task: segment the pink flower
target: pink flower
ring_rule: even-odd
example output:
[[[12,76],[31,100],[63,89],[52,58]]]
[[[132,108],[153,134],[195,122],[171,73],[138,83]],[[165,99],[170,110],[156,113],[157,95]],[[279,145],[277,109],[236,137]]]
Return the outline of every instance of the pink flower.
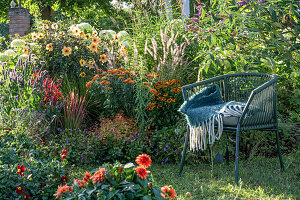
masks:
[[[238,1],[240,2],[235,2],[238,4],[242,6],[249,4],[245,1]]]
[[[265,2],[267,0],[258,0],[259,3]]]

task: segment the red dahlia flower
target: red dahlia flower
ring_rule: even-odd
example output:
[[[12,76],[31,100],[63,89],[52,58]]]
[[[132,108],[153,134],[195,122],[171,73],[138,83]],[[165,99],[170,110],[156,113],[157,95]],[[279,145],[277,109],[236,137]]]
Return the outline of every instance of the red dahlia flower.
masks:
[[[149,156],[146,154],[143,154],[139,155],[136,159],[136,163],[145,168],[149,168],[147,167],[151,166],[151,164],[152,160],[151,160],[150,156]]]
[[[25,168],[26,169],[24,165],[20,165],[22,166],[18,165],[17,168],[17,173],[20,174],[21,177],[23,177],[23,172],[25,172]]]
[[[61,184],[67,183],[68,181],[68,180],[67,176],[62,176],[60,179]]]
[[[16,193],[18,194],[22,194],[24,190],[24,188],[20,186],[16,188]]]
[[[143,179],[147,178],[147,177],[150,172],[151,171],[147,171],[146,168],[142,167],[143,166],[139,166],[135,168],[136,171],[138,176]]]
[[[27,193],[24,195],[24,199],[28,200],[29,198],[29,194]]]

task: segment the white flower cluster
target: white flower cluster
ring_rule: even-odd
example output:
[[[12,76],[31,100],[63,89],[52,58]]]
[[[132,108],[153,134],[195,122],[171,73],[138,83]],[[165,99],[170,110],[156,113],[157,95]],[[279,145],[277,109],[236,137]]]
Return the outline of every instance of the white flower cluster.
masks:
[[[15,48],[22,48],[24,46],[25,42],[25,41],[20,39],[16,39],[11,42],[11,46]]]
[[[127,11],[132,9],[133,7],[134,9],[134,5],[132,3],[122,2],[119,0],[112,0],[110,3],[114,8],[119,10],[123,10]]]

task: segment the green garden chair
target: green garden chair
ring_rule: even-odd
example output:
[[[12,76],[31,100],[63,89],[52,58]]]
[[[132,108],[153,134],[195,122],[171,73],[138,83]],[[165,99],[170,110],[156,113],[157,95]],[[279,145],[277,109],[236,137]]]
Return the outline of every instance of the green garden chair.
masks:
[[[224,119],[223,132],[236,132],[235,168],[235,183],[238,184],[238,176],[239,168],[238,164],[239,154],[239,139],[241,131],[253,130],[272,131],[276,131],[276,136],[277,150],[280,162],[281,171],[284,171],[284,167],[281,154],[278,131],[277,111],[276,107],[277,101],[277,82],[278,80],[276,75],[263,73],[238,73],[234,74],[230,74],[218,76],[207,80],[188,85],[182,87],[183,96],[185,101],[187,101],[195,94],[205,87],[213,84],[218,85],[224,102],[235,101],[244,103],[245,106],[240,117],[236,120],[236,124],[227,126]],[[186,134],[184,148],[182,152],[182,156],[179,173],[179,177],[182,172],[184,163],[186,150],[188,145],[189,137],[189,127],[188,125]]]

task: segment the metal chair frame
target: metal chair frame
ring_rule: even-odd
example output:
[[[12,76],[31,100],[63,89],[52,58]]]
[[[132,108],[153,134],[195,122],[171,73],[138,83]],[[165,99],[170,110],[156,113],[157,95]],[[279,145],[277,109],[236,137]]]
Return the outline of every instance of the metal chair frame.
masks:
[[[238,167],[239,152],[239,142],[240,132],[248,130],[276,131],[276,137],[277,151],[279,158],[281,171],[284,171],[284,165],[282,159],[279,140],[277,113],[277,84],[278,80],[276,75],[263,73],[237,73],[233,74],[222,75],[182,87],[182,89],[184,100],[188,100],[191,96],[210,84],[216,84],[219,86],[224,102],[234,101],[245,102],[246,105],[240,118],[236,126],[224,126],[223,132],[236,132],[235,168],[235,182],[238,186],[239,166]],[[189,138],[189,128],[188,125],[185,139],[184,148],[182,152],[182,157],[180,166],[179,175],[180,176],[182,172]],[[262,112],[256,112],[258,107]]]

